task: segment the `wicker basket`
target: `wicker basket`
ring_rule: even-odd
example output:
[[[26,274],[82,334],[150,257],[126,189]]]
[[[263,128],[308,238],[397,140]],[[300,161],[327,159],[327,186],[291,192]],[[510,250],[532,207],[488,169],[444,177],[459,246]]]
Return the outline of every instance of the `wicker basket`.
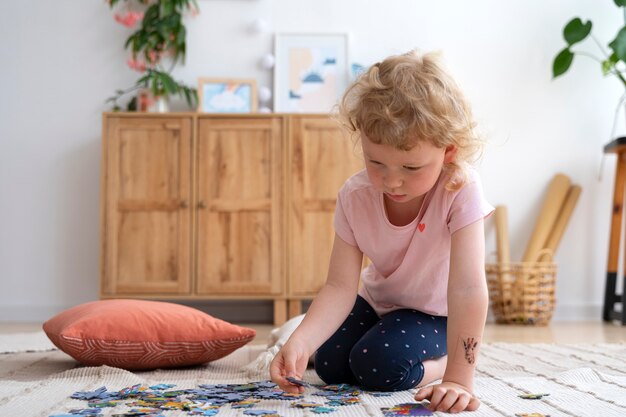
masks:
[[[549,323],[555,307],[555,292],[557,265],[553,262],[514,262],[505,264],[486,264],[487,280],[490,298],[490,304],[497,323],[512,324],[545,325]]]

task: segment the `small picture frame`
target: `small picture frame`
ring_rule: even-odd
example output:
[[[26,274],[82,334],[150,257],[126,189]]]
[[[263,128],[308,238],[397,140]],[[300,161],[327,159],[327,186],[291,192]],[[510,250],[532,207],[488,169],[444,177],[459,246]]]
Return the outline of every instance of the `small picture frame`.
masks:
[[[278,33],[275,37],[274,106],[274,112],[307,113],[329,113],[347,88],[349,82],[348,47],[348,35],[344,33],[330,34],[284,34]]]
[[[218,78],[199,78],[198,83],[198,107],[197,111],[203,113],[249,113],[256,112],[257,108],[257,92],[256,81],[252,79]]]

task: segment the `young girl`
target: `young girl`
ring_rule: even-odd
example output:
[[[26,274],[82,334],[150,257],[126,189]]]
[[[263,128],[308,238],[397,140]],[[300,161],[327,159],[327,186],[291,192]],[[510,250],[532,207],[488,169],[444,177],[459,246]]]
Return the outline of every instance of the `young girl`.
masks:
[[[478,409],[479,401],[473,395],[473,376],[486,318],[488,299],[484,269],[484,219],[494,208],[484,200],[479,176],[468,164],[481,148],[469,107],[460,90],[433,54],[409,53],[388,58],[374,65],[346,91],[339,108],[339,115],[348,129],[359,136],[366,168],[348,179],[339,192],[335,215],[335,239],[326,283],[311,305],[303,321],[273,360],[270,370],[272,379],[286,392],[303,391],[285,377],[302,378],[309,356],[315,353],[315,371],[326,384],[347,383],[378,391],[404,390],[423,386],[441,378],[441,383],[419,389],[414,397],[419,401],[428,399],[432,410],[455,412]],[[363,254],[372,261],[361,273]]]

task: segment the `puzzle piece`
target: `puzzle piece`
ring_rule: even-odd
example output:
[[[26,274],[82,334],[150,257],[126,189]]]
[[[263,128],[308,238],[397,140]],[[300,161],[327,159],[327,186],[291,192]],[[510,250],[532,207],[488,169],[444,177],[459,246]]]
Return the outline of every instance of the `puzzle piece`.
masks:
[[[278,416],[277,411],[273,410],[246,410],[243,412],[245,415],[262,416],[267,416],[269,417]]]
[[[381,410],[385,417],[406,416],[432,416],[433,414],[424,404],[418,403],[402,403],[389,408],[382,408]]]
[[[311,384],[293,377],[286,377],[285,379],[291,383],[298,386],[309,387],[311,386]]]
[[[545,393],[540,393],[536,394],[530,393],[532,394],[522,394],[518,395],[519,398],[526,399],[540,399],[544,397],[544,396],[548,396],[551,394]]]
[[[337,409],[330,407],[319,406],[311,409],[312,412],[318,414],[323,414],[333,412]]]

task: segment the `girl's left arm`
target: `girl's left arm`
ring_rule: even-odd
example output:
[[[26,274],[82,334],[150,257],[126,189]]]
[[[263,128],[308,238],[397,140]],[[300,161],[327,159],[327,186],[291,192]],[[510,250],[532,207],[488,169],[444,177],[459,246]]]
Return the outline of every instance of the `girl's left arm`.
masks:
[[[484,223],[482,219],[458,230],[452,234],[449,278],[448,289],[448,308],[447,339],[448,355],[447,366],[441,384],[422,388],[416,395],[417,401],[429,398],[431,410],[453,412],[476,410],[480,403],[473,395],[473,381],[476,362],[482,341],[488,306],[488,296],[484,264],[485,255],[484,240]]]

